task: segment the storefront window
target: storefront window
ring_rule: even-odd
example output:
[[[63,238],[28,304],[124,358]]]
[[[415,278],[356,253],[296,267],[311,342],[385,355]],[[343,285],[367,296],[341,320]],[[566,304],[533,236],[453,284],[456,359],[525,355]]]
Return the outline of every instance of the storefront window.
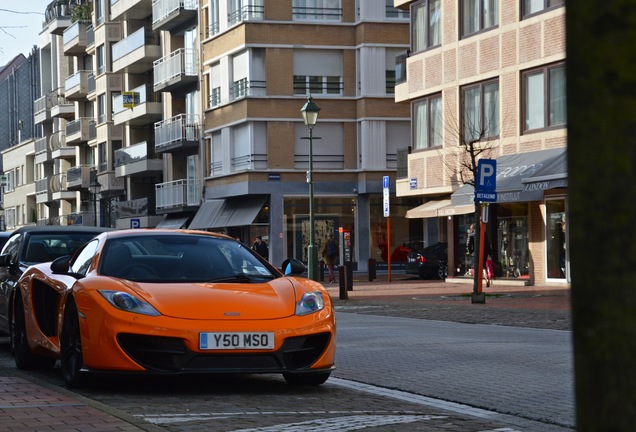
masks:
[[[525,204],[518,205],[502,205],[498,206],[497,230],[497,248],[501,277],[518,278],[529,278],[530,273],[529,262],[529,251],[527,215],[527,208]]]
[[[546,201],[546,211],[547,223],[546,227],[547,267],[547,277],[560,279],[567,278],[568,274],[566,238],[566,211],[564,199],[551,199]]]
[[[338,239],[338,229],[342,227],[351,231],[353,245],[355,245],[355,235],[354,224],[356,208],[356,198],[314,198],[314,236],[317,249],[320,251],[329,234],[333,234]],[[305,197],[300,198],[289,198],[285,199],[284,209],[286,225],[286,233],[285,256],[297,258],[304,262],[308,262],[307,251],[310,236],[309,211],[309,200]],[[352,247],[352,261],[356,261],[355,248]]]

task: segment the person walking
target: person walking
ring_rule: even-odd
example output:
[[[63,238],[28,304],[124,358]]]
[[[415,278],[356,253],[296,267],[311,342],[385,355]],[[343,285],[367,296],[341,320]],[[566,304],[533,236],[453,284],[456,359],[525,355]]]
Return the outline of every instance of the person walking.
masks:
[[[338,245],[334,239],[333,234],[329,234],[327,239],[324,243],[321,252],[321,254],[328,268],[329,275],[329,279],[328,283],[335,283],[334,266],[339,253],[339,249]]]
[[[258,235],[260,236],[257,236],[254,243],[252,247],[252,249],[260,255],[267,260],[268,258],[269,260],[269,251],[267,243],[262,240],[262,236]]]

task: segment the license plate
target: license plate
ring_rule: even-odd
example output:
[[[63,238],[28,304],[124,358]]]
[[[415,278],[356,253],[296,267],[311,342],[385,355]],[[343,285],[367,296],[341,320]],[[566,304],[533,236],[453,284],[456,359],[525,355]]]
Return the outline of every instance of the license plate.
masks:
[[[205,332],[200,334],[200,350],[225,350],[248,349],[262,350],[263,349],[273,349],[275,341],[274,332],[235,332],[229,333]]]

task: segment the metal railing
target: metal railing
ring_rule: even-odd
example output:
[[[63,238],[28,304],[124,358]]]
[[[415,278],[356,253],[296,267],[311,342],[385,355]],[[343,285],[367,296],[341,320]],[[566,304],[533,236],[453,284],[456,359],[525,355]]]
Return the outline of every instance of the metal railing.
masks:
[[[131,146],[116,150],[114,155],[115,157],[115,167],[126,165],[132,163],[149,159],[153,158],[154,155],[148,151],[148,143],[145,141],[140,143],[132,145]]]
[[[135,50],[146,45],[145,28],[142,27],[124,39],[116,43],[112,47],[112,58],[113,62],[125,56]]]
[[[228,20],[229,26],[239,22],[251,20],[262,20],[264,17],[264,6],[260,5],[254,5],[250,4],[242,7],[238,9],[231,11],[228,15]]]
[[[199,205],[201,201],[200,181],[194,179],[190,180],[182,179],[180,180],[157,184],[155,185],[156,199],[156,208],[159,209],[174,207],[193,206]]]
[[[195,49],[189,49],[181,48],[176,50],[164,57],[155,61],[153,65],[154,79],[154,84],[155,86],[166,82],[175,77],[183,75],[188,76],[197,76],[198,72],[197,65],[198,64],[196,55],[197,53]]]
[[[159,149],[172,143],[182,141],[198,141],[199,137],[199,119],[197,114],[181,114],[174,117],[155,123],[155,148]]]
[[[180,9],[197,11],[198,7],[198,0],[153,0],[152,5],[152,9],[153,25],[163,20],[171,14]]]

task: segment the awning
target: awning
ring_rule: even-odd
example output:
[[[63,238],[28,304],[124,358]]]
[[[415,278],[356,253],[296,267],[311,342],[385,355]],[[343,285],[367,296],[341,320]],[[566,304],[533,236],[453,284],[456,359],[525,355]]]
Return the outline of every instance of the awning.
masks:
[[[432,200],[425,203],[417,207],[411,209],[407,211],[405,217],[408,218],[429,218],[438,216],[437,212],[439,208],[445,207],[451,204],[451,199],[445,199],[443,200]]]
[[[208,200],[203,203],[197,212],[188,228],[195,229],[212,229],[248,225],[252,224],[266,200],[266,197],[258,196],[248,196],[246,197]]]
[[[190,216],[179,216],[165,215],[163,219],[157,224],[156,228],[179,229],[184,227]]]
[[[557,188],[567,187],[567,154],[565,148],[559,148],[497,157],[497,166],[496,187],[498,203],[511,202],[522,202],[543,200],[545,190]],[[451,195],[452,205],[468,205],[474,200],[474,188],[469,185],[464,185]]]

